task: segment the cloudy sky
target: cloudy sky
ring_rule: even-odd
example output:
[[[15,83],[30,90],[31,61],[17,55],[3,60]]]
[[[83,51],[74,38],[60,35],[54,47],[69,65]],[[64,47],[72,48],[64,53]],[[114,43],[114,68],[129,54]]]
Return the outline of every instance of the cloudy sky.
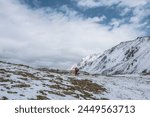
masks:
[[[112,47],[121,42],[134,39],[139,36],[145,36],[150,35],[150,0],[0,0],[0,60],[4,60],[27,64],[37,66],[42,66],[62,68],[68,68],[75,63],[79,62],[82,58],[88,55],[96,53],[103,53],[103,51]]]

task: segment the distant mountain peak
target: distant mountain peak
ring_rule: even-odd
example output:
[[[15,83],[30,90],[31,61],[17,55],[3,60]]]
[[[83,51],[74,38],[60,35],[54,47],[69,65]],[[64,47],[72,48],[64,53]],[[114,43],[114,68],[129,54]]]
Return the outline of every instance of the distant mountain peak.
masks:
[[[107,50],[102,54],[97,54],[91,55],[82,59],[82,60],[79,64],[78,62],[78,66],[81,70],[92,73],[109,74],[130,74],[145,73],[149,73],[150,71],[150,60],[149,62],[150,54],[150,36],[147,36],[143,37],[138,37],[134,40],[130,41],[122,42],[116,46],[112,47],[112,48]]]

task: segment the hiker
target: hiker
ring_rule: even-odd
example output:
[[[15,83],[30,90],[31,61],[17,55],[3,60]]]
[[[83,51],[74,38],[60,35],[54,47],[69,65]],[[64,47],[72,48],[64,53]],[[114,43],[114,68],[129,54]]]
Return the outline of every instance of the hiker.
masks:
[[[75,66],[74,65],[71,69],[71,72],[70,73],[76,76],[80,73],[78,73],[79,71],[79,69]]]
[[[76,66],[74,69],[74,75],[77,76],[79,71],[79,70]]]

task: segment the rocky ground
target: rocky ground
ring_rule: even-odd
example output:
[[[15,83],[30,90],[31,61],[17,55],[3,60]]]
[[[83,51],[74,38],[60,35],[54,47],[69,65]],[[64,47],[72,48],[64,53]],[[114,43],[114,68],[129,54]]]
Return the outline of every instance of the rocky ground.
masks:
[[[18,64],[14,64],[1,61],[0,64],[0,99],[3,100],[38,100],[52,100],[56,99],[63,100],[74,99],[72,100],[86,99],[93,100],[120,99],[150,99],[150,76],[148,75],[128,75],[104,76],[96,74],[92,75],[83,72],[78,75],[79,76],[74,76],[67,71],[63,70],[55,70],[51,69],[41,68],[36,69],[29,66]]]

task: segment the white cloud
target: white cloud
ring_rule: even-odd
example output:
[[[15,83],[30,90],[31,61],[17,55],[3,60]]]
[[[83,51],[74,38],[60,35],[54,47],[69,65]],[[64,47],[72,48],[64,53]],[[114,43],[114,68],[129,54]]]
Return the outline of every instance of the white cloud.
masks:
[[[76,1],[79,6],[90,8],[94,7],[105,6],[111,6],[115,4],[119,4],[123,6],[135,7],[140,5],[144,5],[148,3],[149,2],[150,2],[149,0],[74,0],[72,1]]]
[[[149,2],[150,2],[149,0],[117,0],[122,2],[120,3],[123,5],[125,5],[131,7],[135,7],[143,5],[145,5]]]
[[[97,21],[105,20],[105,16],[95,18],[91,20],[80,17],[76,12],[69,9],[65,6],[63,6],[68,13],[65,15],[56,11],[52,9],[44,9],[32,10],[22,5],[17,2],[10,0],[0,0],[0,23],[1,21],[0,30],[0,58],[6,59],[12,61],[16,61],[34,65],[45,65],[55,67],[65,67],[65,68],[69,67],[74,63],[78,62],[81,58],[89,54],[102,52],[107,49],[117,44],[122,41],[133,39],[137,36],[144,33],[136,30],[134,25],[130,24],[126,24],[119,27],[112,28],[114,29],[109,31],[110,27],[102,24],[98,24]],[[45,13],[46,10],[49,13]]]
[[[150,4],[150,0],[73,0],[77,2],[78,6],[82,7],[83,8],[87,8],[85,9],[96,7],[102,7],[100,6],[111,8],[111,6],[115,5],[116,4],[117,4],[116,9],[118,8],[118,14],[120,11],[120,16],[124,17],[124,19],[129,18],[129,22],[135,25],[137,25],[137,28],[140,28],[145,25],[143,24],[147,25],[149,21],[143,21],[146,17],[150,15],[150,10],[149,6],[145,6]],[[111,25],[118,26],[122,23],[123,23],[121,19],[121,23],[119,18],[118,20],[116,19],[112,19],[110,23]],[[133,12],[133,15],[129,16],[128,15],[129,11],[132,15]],[[124,21],[126,21],[125,19]]]
[[[95,17],[86,19],[89,20],[91,22],[96,22],[94,23],[99,22],[101,22],[107,19],[107,17],[103,15],[104,16],[98,17],[97,16]]]
[[[125,22],[124,19],[118,20],[120,19],[113,18],[110,23],[110,24],[113,28],[117,28],[118,27],[123,23]]]
[[[133,12],[133,17],[131,17],[130,22],[137,24],[141,23],[139,22],[141,21],[146,17],[150,15],[150,9],[147,9],[142,7],[138,7],[134,9]]]
[[[118,3],[118,0],[106,0],[108,1],[104,0],[74,0],[72,1],[76,1],[79,6],[84,7],[90,8],[94,7],[105,6],[112,6],[110,5],[114,4]]]
[[[131,8],[127,7],[125,8],[124,8],[120,15],[120,16],[124,16],[128,14],[131,10]]]

